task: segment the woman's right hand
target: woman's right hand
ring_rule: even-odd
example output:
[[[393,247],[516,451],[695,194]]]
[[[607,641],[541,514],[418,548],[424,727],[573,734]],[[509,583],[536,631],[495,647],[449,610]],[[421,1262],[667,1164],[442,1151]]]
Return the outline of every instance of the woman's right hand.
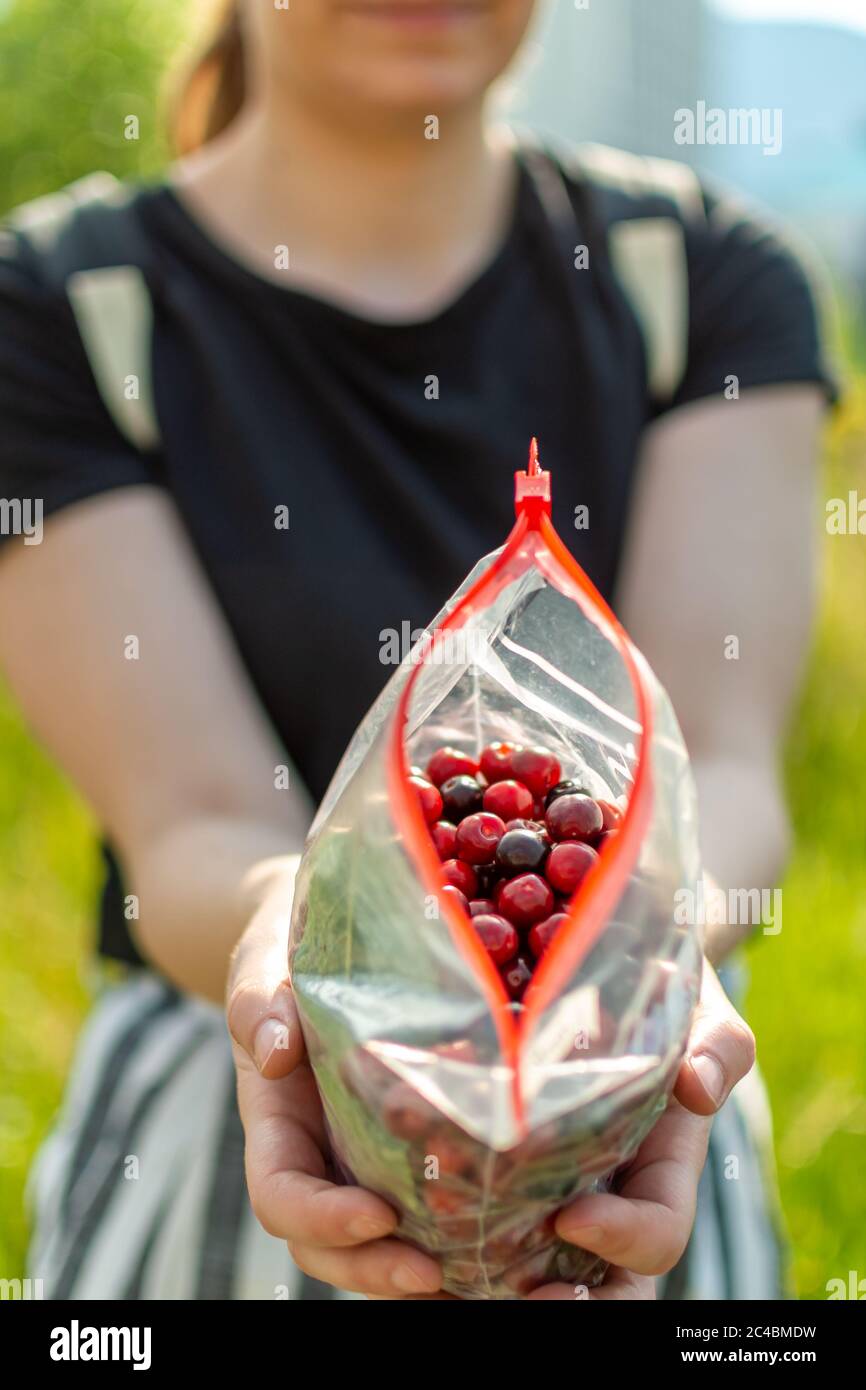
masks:
[[[331,1158],[319,1095],[305,1051],[291,989],[286,977],[289,917],[284,905],[265,904],[242,936],[232,958],[227,987],[227,1023],[232,1037],[240,1113],[246,1137],[246,1177],[254,1213],[267,1232],[286,1241],[293,1260],[304,1273],[340,1288],[389,1299],[437,1295],[441,1282],[440,1268],[432,1258],[392,1237],[399,1218],[383,1199],[361,1188],[339,1185],[330,1180]]]

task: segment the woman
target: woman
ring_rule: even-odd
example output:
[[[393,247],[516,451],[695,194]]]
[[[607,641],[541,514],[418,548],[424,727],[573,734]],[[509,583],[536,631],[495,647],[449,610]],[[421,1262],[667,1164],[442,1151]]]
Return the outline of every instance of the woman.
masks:
[[[678,199],[652,175],[607,178],[587,165],[523,154],[487,126],[486,93],[520,44],[531,0],[333,1],[289,9],[239,0],[185,87],[176,122],[183,155],[157,187],[81,194],[66,213],[29,209],[8,234],[0,275],[0,492],[44,507],[43,544],[9,538],[0,557],[0,661],[34,729],[95,807],[110,849],[99,949],[126,964],[126,980],[104,989],[83,1038],[62,1118],[36,1169],[33,1268],[51,1298],[330,1297],[335,1286],[375,1296],[437,1296],[436,1262],[391,1238],[395,1215],[374,1195],[330,1186],[321,1117],[283,981],[292,874],[309,816],[358,720],[390,673],[379,661],[381,630],[420,627],[509,525],[507,479],[535,431],[556,477],[556,522],[668,687],[691,750],[699,789],[705,862],[722,886],[772,886],[783,863],[787,833],[775,749],[806,643],[812,592],[806,545],[825,382],[809,288],[795,258],[762,226],[706,193]],[[751,1038],[707,969],[704,1000],[671,1107],[611,1197],[584,1198],[559,1218],[562,1234],[610,1257],[614,1267],[599,1297],[653,1297],[655,1275],[671,1270],[666,1296],[773,1297],[779,1289],[778,1254],[741,1105],[726,1104],[709,1136],[709,1119],[751,1065]],[[614,228],[653,222],[674,230],[688,288],[689,330],[680,362],[616,270]],[[254,1225],[242,1186],[240,1130],[220,1003],[228,985],[252,1203],[271,1235]],[[707,954],[720,961],[751,924],[708,928]],[[740,1163],[740,1183],[714,1181],[732,1152]],[[569,528],[576,506],[588,506],[589,528]],[[555,1285],[536,1297],[575,1297]],[[712,1162],[697,1189],[709,1138]]]

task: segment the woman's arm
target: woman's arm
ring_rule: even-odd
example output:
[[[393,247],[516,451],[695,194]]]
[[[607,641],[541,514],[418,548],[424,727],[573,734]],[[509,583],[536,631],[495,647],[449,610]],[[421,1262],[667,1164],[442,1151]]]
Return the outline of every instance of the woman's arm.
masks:
[[[302,845],[311,809],[303,789],[276,790],[274,769],[287,761],[249,683],[225,624],[168,498],[156,488],[140,487],[110,492],[70,507],[49,520],[39,547],[9,542],[0,555],[0,664],[34,731],[86,797],[121,858],[131,892],[138,896],[140,916],[129,924],[143,955],[180,987],[222,1002],[230,951],[266,891]]]
[[[816,486],[822,403],[821,391],[810,385],[782,385],[748,390],[739,400],[705,399],[662,418],[647,434],[616,601],[618,614],[668,690],[688,745],[696,777],[704,863],[722,889],[775,889],[784,866],[788,845],[788,825],[778,768],[779,744],[806,655],[813,612],[817,531]],[[750,930],[749,923],[732,921],[707,928],[707,954],[717,962]]]

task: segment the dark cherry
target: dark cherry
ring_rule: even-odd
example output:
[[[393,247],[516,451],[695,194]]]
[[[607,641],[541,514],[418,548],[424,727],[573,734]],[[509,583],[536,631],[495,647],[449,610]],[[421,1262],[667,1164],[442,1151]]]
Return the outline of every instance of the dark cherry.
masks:
[[[431,826],[431,835],[441,861],[452,858],[456,855],[455,845],[457,829],[454,825],[447,821],[438,821]]]
[[[460,890],[467,900],[467,912],[469,900],[477,896],[477,877],[472,867],[456,857],[442,862],[442,871],[447,883]]]
[[[518,750],[511,760],[512,776],[529,788],[535,798],[541,799],[560,781],[561,771],[559,762],[550,751],[541,747],[532,747]]]
[[[496,905],[492,898],[477,898],[469,901],[469,910],[470,914],[473,918],[480,915],[496,914]]]
[[[485,747],[480,754],[480,768],[490,785],[502,780],[510,779],[512,775],[511,765],[514,754],[520,750],[519,746],[503,742],[496,742]]]
[[[495,897],[499,913],[518,926],[530,926],[550,915],[554,905],[554,895],[551,887],[542,877],[533,873],[525,873],[504,883]]]
[[[433,754],[428,763],[426,775],[437,787],[441,787],[442,783],[454,777],[462,775],[474,776],[478,770],[478,761],[457,749],[445,746],[439,749]]]
[[[623,812],[621,808],[614,803],[607,800],[598,799],[597,803],[602,812],[603,820],[603,829],[605,832],[617,830],[620,828],[623,818]]]
[[[432,824],[441,818],[443,807],[443,800],[438,790],[428,780],[413,776],[408,779],[408,784],[416,793],[424,817],[428,824]]]
[[[511,877],[540,869],[547,855],[549,846],[545,839],[538,832],[527,829],[505,830],[497,846],[494,866],[506,877]]]
[[[467,816],[481,810],[482,800],[482,790],[475,778],[467,775],[458,775],[448,779],[442,784],[440,791],[447,819],[458,823]]]
[[[558,930],[567,919],[567,913],[554,913],[549,917],[535,924],[531,929],[529,935],[529,945],[535,957],[540,958],[550,945]]]
[[[467,896],[457,887],[449,883],[440,890],[440,894],[446,897],[451,901],[457,904],[464,912],[469,913],[469,902]]]
[[[484,865],[492,862],[498,845],[505,833],[505,822],[496,815],[482,811],[471,815],[462,820],[456,831],[456,855],[462,860],[474,865]]]
[[[484,809],[500,817],[505,821],[530,816],[532,812],[534,801],[532,793],[522,784],[513,780],[504,780],[493,784],[484,792],[483,801]]]
[[[549,808],[552,803],[560,797],[574,794],[589,795],[588,789],[581,784],[573,780],[564,780],[557,783],[547,794],[544,800],[545,808]]]
[[[512,1000],[521,1000],[532,974],[531,964],[525,956],[520,954],[508,965],[501,972],[501,976],[506,989]]]
[[[519,943],[518,933],[513,924],[500,915],[492,914],[483,914],[473,918],[473,925],[494,963],[498,965],[506,964],[517,954]]]
[[[578,841],[565,841],[557,844],[551,849],[545,868],[546,877],[551,886],[559,892],[571,896],[586,874],[598,860],[598,854],[590,846]]]
[[[551,836],[555,840],[590,840],[602,831],[603,823],[603,816],[598,804],[590,797],[580,794],[570,794],[559,798],[549,808],[546,815],[546,824]]]

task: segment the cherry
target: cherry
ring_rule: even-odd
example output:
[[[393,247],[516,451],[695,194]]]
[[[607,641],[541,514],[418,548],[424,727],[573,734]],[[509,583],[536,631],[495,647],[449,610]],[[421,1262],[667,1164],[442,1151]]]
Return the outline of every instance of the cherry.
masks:
[[[514,745],[502,742],[497,742],[489,745],[483,749],[480,755],[480,769],[490,784],[512,778],[512,759],[515,753],[520,751],[519,745]]]
[[[442,862],[442,870],[446,883],[460,890],[466,899],[466,909],[468,912],[468,900],[476,896],[477,890],[477,877],[472,867],[456,857]]]
[[[557,783],[547,794],[545,798],[545,807],[549,808],[552,803],[561,796],[575,794],[589,795],[589,793],[586,787],[579,783],[573,780],[564,780]]]
[[[602,831],[603,824],[602,813],[596,802],[590,797],[580,794],[569,794],[561,797],[552,803],[546,814],[546,824],[553,840],[589,840]]]
[[[498,816],[487,812],[480,812],[471,815],[462,820],[456,831],[456,853],[459,858],[471,864],[482,865],[492,862],[496,853],[497,846],[505,833],[505,824]]]
[[[540,869],[548,852],[548,843],[537,831],[521,829],[506,830],[499,841],[496,851],[495,866],[503,874],[510,877]]]
[[[442,784],[440,791],[447,818],[458,823],[465,817],[480,810],[482,802],[482,789],[473,777],[466,775],[458,775],[448,779]]]
[[[501,817],[503,821],[530,816],[534,805],[532,793],[522,784],[513,780],[504,780],[493,784],[484,792],[483,801],[484,809]]]
[[[550,852],[545,868],[545,872],[549,883],[560,893],[571,895],[598,859],[596,851],[589,846],[579,841],[567,841],[555,845]]]
[[[440,889],[440,895],[443,896],[447,895],[448,899],[458,905],[468,916],[469,910],[469,902],[465,894],[457,887],[449,883]]]
[[[502,971],[501,975],[507,991],[512,999],[517,1000],[521,998],[532,975],[531,965],[525,956],[521,954]]]
[[[537,874],[525,873],[517,877],[506,881],[496,895],[496,901],[500,913],[518,926],[529,926],[551,914],[554,904],[554,894],[549,884]]]
[[[428,780],[415,776],[410,776],[407,783],[416,793],[423,815],[428,824],[432,824],[441,818],[443,807],[443,800],[438,790]]]
[[[456,853],[455,845],[456,841],[457,829],[454,825],[447,821],[437,821],[431,828],[431,835],[441,861],[454,857]]]
[[[492,899],[486,898],[477,898],[469,901],[469,910],[470,914],[473,918],[480,915],[496,914],[496,904]]]
[[[475,759],[455,748],[446,746],[435,751],[428,763],[426,777],[438,787],[444,782],[455,776],[465,775],[474,776],[478,770],[478,764]]]
[[[494,963],[500,965],[507,963],[517,954],[519,943],[518,934],[514,926],[503,917],[495,914],[482,914],[473,918],[473,924],[482,942]]]
[[[542,798],[560,781],[561,769],[559,763],[552,753],[542,747],[533,747],[518,750],[511,759],[513,777],[529,788],[535,798]]]
[[[535,957],[540,958],[549,946],[560,927],[567,919],[567,913],[555,913],[545,919],[535,924],[531,929],[529,935],[529,945]]]
[[[624,813],[620,807],[610,801],[598,799],[597,803],[602,812],[603,820],[603,829],[605,832],[617,830],[621,825]]]

